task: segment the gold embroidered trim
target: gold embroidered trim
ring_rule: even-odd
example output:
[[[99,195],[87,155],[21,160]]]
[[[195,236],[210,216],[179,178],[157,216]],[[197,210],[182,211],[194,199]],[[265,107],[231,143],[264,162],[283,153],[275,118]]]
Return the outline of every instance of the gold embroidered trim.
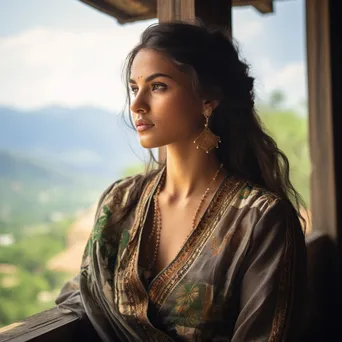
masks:
[[[125,276],[125,285],[128,297],[129,302],[131,307],[131,312],[136,321],[141,328],[144,335],[144,341],[148,341],[153,342],[157,341],[164,342],[169,342],[170,340],[165,333],[155,328],[149,321],[148,317],[147,317],[148,299],[147,293],[145,291],[142,287],[141,282],[135,268],[135,263],[130,261],[129,267]],[[138,250],[137,247],[131,261],[137,260],[138,256]]]
[[[172,262],[153,282],[149,291],[149,297],[156,307],[159,310],[173,289],[188,270],[205,246],[208,240],[222,216],[228,205],[241,188],[243,182],[238,180],[226,179],[215,195],[198,226],[193,232],[183,246],[179,253]]]
[[[122,260],[132,260],[132,254],[135,250],[131,244],[137,244],[136,234],[141,226],[144,218],[144,213],[150,194],[158,179],[158,176],[156,176],[145,186],[137,206],[136,214],[134,220],[130,234],[129,240],[125,251],[128,251],[128,253],[123,252]]]
[[[134,270],[135,264],[130,261],[134,260],[137,253],[137,239],[135,239],[136,234],[140,226],[144,216],[143,214],[151,192],[158,178],[157,175],[145,186],[137,206],[136,212],[130,235],[129,241],[115,271],[115,285],[114,289],[115,293],[123,291],[127,297],[129,311],[133,318],[135,318],[137,323],[142,327],[142,331],[144,331],[143,316],[142,314],[144,310],[142,303],[145,301],[147,307],[147,301],[146,294],[139,292],[139,284],[136,278]],[[123,277],[123,283],[121,286],[120,283]],[[120,295],[113,297],[118,299]],[[115,301],[118,305],[118,300]],[[119,312],[121,311],[119,306]]]
[[[289,313],[288,303],[291,301],[292,291],[291,291],[293,279],[293,267],[294,247],[293,243],[294,239],[293,227],[287,228],[285,242],[285,249],[283,255],[283,263],[279,286],[278,295],[274,318],[273,318],[271,334],[270,335],[269,342],[276,342],[283,341],[285,336],[286,320]]]
[[[149,321],[147,316],[148,300],[148,296],[142,284],[138,274],[137,265],[139,252],[139,248],[140,231],[143,227],[145,215],[147,208],[147,204],[153,190],[157,182],[160,178],[158,174],[146,185],[138,205],[137,212],[132,229],[132,236],[127,247],[131,252],[126,255],[127,261],[127,265],[122,267],[126,269],[124,269],[121,276],[124,276],[124,290],[126,293],[129,305],[130,313],[140,327],[141,329],[141,333],[144,334],[144,341],[170,341],[166,334],[153,327]]]

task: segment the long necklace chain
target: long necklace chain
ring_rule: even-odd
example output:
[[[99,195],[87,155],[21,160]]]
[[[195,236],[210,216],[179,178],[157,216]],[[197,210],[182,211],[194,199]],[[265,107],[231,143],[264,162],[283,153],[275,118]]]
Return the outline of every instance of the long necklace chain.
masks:
[[[153,198],[154,202],[154,212],[153,219],[152,230],[147,242],[147,246],[150,246],[150,243],[153,236],[156,236],[156,241],[152,260],[150,264],[149,262],[148,270],[151,271],[156,261],[158,255],[160,243],[160,238],[162,226],[162,221],[161,214],[158,202],[158,198],[160,193],[161,187],[165,180],[165,173],[164,173]],[[204,202],[207,197],[209,192],[212,185],[216,180],[219,173],[223,166],[222,163],[217,170],[209,185],[202,196],[199,204],[197,208],[193,217],[192,224],[192,228],[188,235],[187,234],[186,241],[192,232],[196,227],[197,217]]]

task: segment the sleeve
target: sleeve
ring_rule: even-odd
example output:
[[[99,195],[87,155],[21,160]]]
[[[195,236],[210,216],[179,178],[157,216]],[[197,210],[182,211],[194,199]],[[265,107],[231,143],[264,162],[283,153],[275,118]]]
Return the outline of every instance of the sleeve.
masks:
[[[289,202],[277,200],[269,207],[255,226],[252,235],[249,247],[241,269],[241,279],[239,311],[235,325],[232,342],[261,342],[265,341],[274,342],[286,341],[294,342],[299,341],[304,323],[307,287],[307,261],[305,240],[299,220],[293,207]]]
[[[81,273],[84,275],[87,271],[87,267],[82,267],[82,271],[70,280],[65,283],[55,301],[58,309],[66,313],[71,311],[76,313],[80,318],[84,318],[86,315],[81,296],[80,291],[80,281]],[[99,199],[96,212],[94,221],[96,222],[98,216],[103,204],[106,197],[113,189],[117,182],[115,182],[108,187],[102,194]],[[82,264],[84,263],[84,259],[86,255],[83,256]],[[85,247],[87,249],[88,242]]]

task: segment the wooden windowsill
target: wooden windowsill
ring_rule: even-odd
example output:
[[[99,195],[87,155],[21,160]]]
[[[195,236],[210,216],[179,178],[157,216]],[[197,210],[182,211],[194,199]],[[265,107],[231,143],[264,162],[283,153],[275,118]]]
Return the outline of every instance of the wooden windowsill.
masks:
[[[67,342],[72,341],[78,341],[80,337],[84,336],[83,341],[97,341],[97,336],[84,322],[80,320],[76,314],[71,312],[64,313],[55,308],[39,313],[30,317],[23,321],[6,326],[0,329],[0,342],[20,342],[33,341],[37,342],[42,341],[50,342],[59,341]]]

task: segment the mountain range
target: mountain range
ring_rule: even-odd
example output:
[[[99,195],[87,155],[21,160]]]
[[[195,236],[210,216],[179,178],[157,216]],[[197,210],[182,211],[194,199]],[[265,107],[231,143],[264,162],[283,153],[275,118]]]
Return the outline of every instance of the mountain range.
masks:
[[[136,138],[136,133],[131,129],[127,125],[119,115],[98,108],[86,107],[72,109],[55,106],[33,111],[23,111],[11,108],[0,107],[0,219],[8,217],[8,212],[12,212],[12,217],[22,212],[24,208],[34,208],[41,220],[51,210],[72,212],[77,209],[93,204],[105,186],[126,174],[128,170],[141,165],[146,157],[146,153],[140,146]]]
[[[103,177],[119,177],[127,166],[142,162],[144,154],[135,137],[135,133],[130,129],[119,115],[98,108],[86,107],[70,109],[56,106],[57,107],[49,107],[34,111],[21,111],[0,106],[0,150],[7,151],[32,159],[39,160],[46,165],[54,165],[54,167],[62,168]]]

